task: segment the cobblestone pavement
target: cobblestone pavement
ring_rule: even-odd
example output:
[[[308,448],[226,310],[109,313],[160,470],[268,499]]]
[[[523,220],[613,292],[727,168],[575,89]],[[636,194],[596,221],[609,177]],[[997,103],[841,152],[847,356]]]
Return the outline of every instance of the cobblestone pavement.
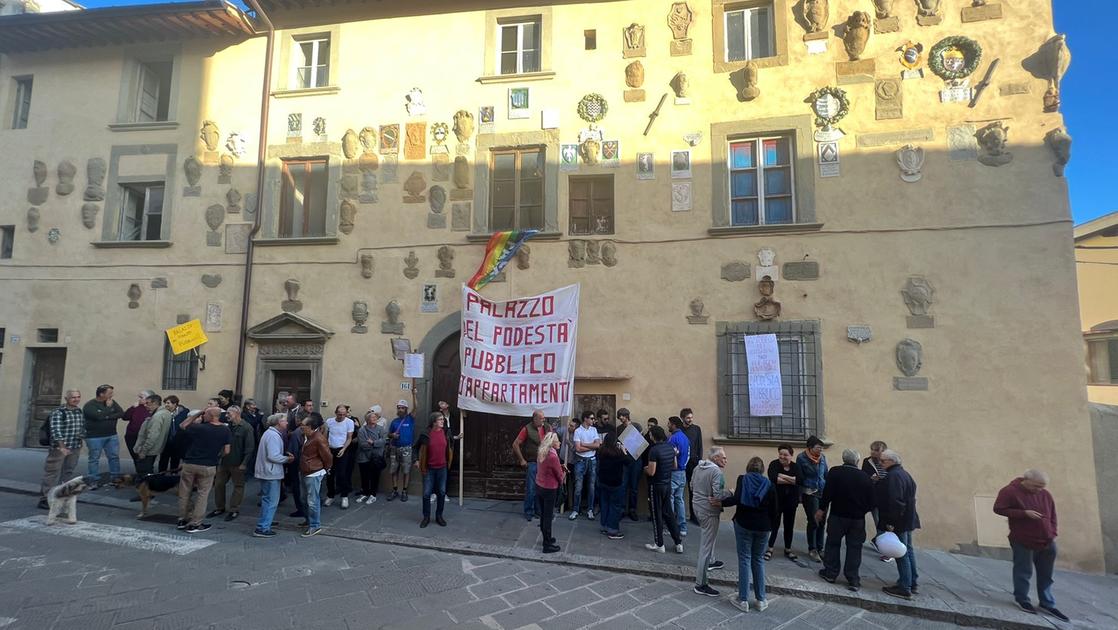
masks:
[[[42,525],[46,512],[30,509],[28,496],[0,492],[0,628],[38,630],[61,628],[81,630],[122,629],[132,630],[330,628],[486,629],[541,628],[688,628],[927,629],[955,627],[946,624],[791,597],[771,596],[768,611],[740,613],[724,597],[717,599],[692,594],[690,583],[539,562],[459,555],[450,547],[437,551],[319,536],[307,540],[286,532],[271,540],[251,538],[242,527],[219,527],[191,537],[193,551],[173,554],[174,542],[189,539],[169,525],[134,519],[128,511],[96,505],[79,505],[80,526]],[[109,529],[111,538],[95,533]]]

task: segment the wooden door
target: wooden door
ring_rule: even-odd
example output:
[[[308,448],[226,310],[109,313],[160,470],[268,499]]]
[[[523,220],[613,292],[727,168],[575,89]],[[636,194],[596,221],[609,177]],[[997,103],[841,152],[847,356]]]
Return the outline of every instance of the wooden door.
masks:
[[[27,425],[28,429],[25,435],[25,446],[39,447],[39,432],[43,423],[48,421],[50,413],[63,404],[64,380],[66,352],[65,348],[37,348],[29,350],[31,354],[32,370],[29,418]]]
[[[310,398],[311,394],[311,372],[306,370],[273,370],[274,384],[271,399],[274,405],[279,393],[285,391],[295,396],[297,401],[301,402]]]
[[[466,411],[463,445],[464,490],[467,495],[498,499],[522,499],[524,490],[524,474],[511,450],[511,444],[522,426],[528,422],[527,418],[516,418]],[[461,369],[459,353],[459,335],[453,335],[441,344],[434,354],[431,393],[429,408],[433,409],[438,400],[445,400],[450,404],[452,417],[461,418],[457,403],[457,392]]]

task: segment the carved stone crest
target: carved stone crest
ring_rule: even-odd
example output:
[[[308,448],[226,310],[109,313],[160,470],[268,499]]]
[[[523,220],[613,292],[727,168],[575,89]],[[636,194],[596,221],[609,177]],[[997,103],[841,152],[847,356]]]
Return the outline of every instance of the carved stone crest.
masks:
[[[847,327],[847,336],[848,340],[857,344],[861,344],[870,341],[872,338],[872,330],[870,326],[866,325],[853,325]]]
[[[1012,163],[1013,155],[1006,148],[1009,128],[1000,120],[978,130],[975,136],[982,151],[977,158],[980,163],[989,166],[997,167]]]
[[[466,110],[460,110],[454,114],[453,125],[453,130],[457,139],[461,143],[467,143],[470,139],[474,131],[474,117],[472,113]]]
[[[582,268],[585,266],[587,253],[586,248],[586,241],[580,240],[572,240],[568,242],[568,267],[573,268]]]
[[[829,0],[804,0],[803,8],[804,18],[807,28],[808,33],[819,33],[824,31],[827,27],[829,23]]]
[[[203,143],[207,151],[213,152],[217,151],[220,138],[220,134],[219,129],[216,123],[210,120],[205,120],[202,124],[199,136]]]
[[[644,57],[646,53],[645,40],[645,26],[635,23],[633,23],[623,29],[623,58]]]
[[[454,278],[456,274],[453,264],[455,255],[453,250],[449,247],[444,245],[437,250],[437,255],[439,262],[439,267],[435,272],[435,277],[440,278]]]
[[[202,165],[195,156],[191,156],[184,160],[184,171],[189,187],[193,188],[198,186],[201,177]]]
[[[670,48],[670,55],[675,56],[691,55],[692,51],[692,41],[688,36],[693,20],[693,12],[687,2],[674,2],[667,17],[667,21],[673,37]]]
[[[617,244],[613,241],[603,241],[600,248],[601,262],[604,266],[611,268],[617,265]]]
[[[385,306],[385,312],[387,320],[382,322],[381,327],[382,334],[390,334],[401,335],[404,331],[404,324],[400,321],[401,308],[396,300],[392,300]]]
[[[95,227],[97,214],[99,213],[100,208],[97,204],[91,203],[84,203],[81,208],[81,218],[83,226],[88,229],[92,229]]]
[[[361,142],[357,134],[353,129],[347,129],[342,139],[342,150],[346,159],[355,159],[359,154]]]
[[[868,41],[870,28],[870,18],[868,14],[862,11],[855,11],[847,19],[843,36],[844,48],[850,60],[855,61],[860,59]]]
[[[424,194],[427,188],[427,183],[422,173],[418,171],[414,171],[405,182],[403,187],[406,194],[403,199],[404,203],[421,203],[426,202],[426,197]]]
[[[1053,167],[1054,174],[1058,177],[1064,177],[1065,168],[1070,160],[1071,152],[1072,139],[1065,129],[1061,127],[1052,130],[1045,135],[1045,143],[1053,153],[1055,160]]]
[[[32,205],[27,211],[26,217],[27,225],[27,230],[32,233],[34,233],[38,231],[40,224],[40,212],[38,208]]]
[[[351,328],[351,332],[358,334],[366,334],[368,331],[366,324],[369,317],[369,312],[367,303],[363,301],[355,301],[352,306],[351,315],[355,325]]]
[[[917,0],[918,12],[917,19],[917,23],[922,26],[931,26],[940,24],[942,21],[942,16],[940,12],[942,0]]]
[[[139,306],[139,301],[142,296],[142,291],[139,284],[134,283],[130,285],[126,295],[129,298],[128,309],[137,309]]]
[[[233,156],[227,153],[223,153],[220,157],[218,183],[222,184],[226,184],[230,183],[234,165],[234,160]]]
[[[327,128],[326,119],[323,117],[316,117],[312,122],[312,132],[321,139],[327,135]]]
[[[896,160],[901,172],[900,176],[903,181],[910,183],[915,183],[922,179],[922,170],[925,160],[925,153],[923,148],[910,145],[906,145],[896,151]]]
[[[721,268],[721,279],[731,282],[739,282],[749,278],[751,274],[751,268],[748,263],[741,261],[733,261],[728,263],[723,264]]]
[[[425,115],[427,110],[422,90],[416,86],[408,92],[405,98],[406,102],[405,107],[409,115],[413,117]]]
[[[225,148],[237,159],[242,158],[246,152],[246,141],[243,135],[237,132],[233,132],[228,137],[225,144]]]
[[[231,188],[226,192],[227,212],[232,214],[241,212],[242,194],[235,188]]]
[[[634,89],[642,87],[645,79],[645,72],[644,67],[640,60],[636,60],[628,65],[625,70],[626,84],[629,87]]]
[[[203,274],[200,279],[201,283],[206,287],[211,289],[215,288],[221,284],[223,280],[222,274]]]
[[[287,299],[281,303],[282,310],[286,312],[296,313],[302,310],[303,306],[302,302],[298,300],[298,294],[302,284],[296,279],[292,278],[285,281],[284,286],[285,294]]]
[[[211,230],[215,231],[220,227],[224,220],[226,212],[224,206],[220,204],[213,204],[206,209],[205,216],[205,220],[207,225]]]
[[[1044,112],[1057,112],[1060,105],[1060,84],[1070,65],[1071,59],[1071,53],[1066,41],[1066,35],[1058,34],[1045,42],[1035,54],[1026,60],[1026,66],[1034,75],[1048,82],[1048,88],[1044,97]]]
[[[49,188],[44,186],[47,176],[47,164],[36,159],[33,163],[33,176],[36,186],[28,189],[27,199],[29,203],[36,205],[40,205],[46,202],[49,192]]]
[[[904,301],[910,313],[908,320],[908,328],[934,328],[934,320],[929,313],[930,306],[934,302],[935,290],[927,279],[921,276],[910,276],[901,291]]]
[[[521,270],[526,270],[530,268],[531,249],[528,244],[523,244],[518,250],[516,256],[517,268]]]
[[[815,125],[819,128],[814,135],[814,139],[818,142],[827,142],[841,139],[845,134],[835,125],[849,113],[850,104],[846,92],[840,88],[834,87],[824,87],[814,92],[805,99],[815,114]]]
[[[700,325],[707,324],[709,320],[709,316],[705,312],[705,304],[701,298],[696,297],[689,302],[689,314],[687,318],[688,323],[694,325]]]
[[[405,267],[402,274],[408,279],[415,279],[419,273],[418,264],[419,260],[414,251],[415,250],[411,250],[406,258],[404,259]]]
[[[594,138],[588,138],[579,145],[579,155],[584,163],[592,166],[596,165],[600,162],[601,150],[601,142]]]
[[[73,181],[76,174],[76,168],[74,164],[68,160],[64,160],[58,164],[57,173],[59,181],[55,188],[55,192],[60,196],[66,196],[72,193],[74,189]]]
[[[759,68],[755,61],[749,60],[745,65],[740,72],[740,86],[738,96],[739,100],[746,102],[754,100],[760,95],[761,91],[758,86],[759,78]]]
[[[896,349],[896,362],[899,369],[906,377],[913,377],[917,375],[922,367],[922,346],[919,342],[907,337],[898,343]]]
[[[355,220],[357,208],[351,199],[345,199],[340,202],[339,212],[340,216],[339,221],[339,230],[346,235],[351,234],[355,226]]]
[[[374,258],[372,254],[368,253],[362,253],[359,258],[359,262],[361,269],[361,274],[363,278],[368,279],[372,278],[374,273]]]
[[[780,317],[782,308],[780,302],[775,300],[773,296],[775,288],[775,284],[771,277],[766,274],[758,283],[758,289],[761,295],[761,299],[753,305],[756,318],[767,321]]]

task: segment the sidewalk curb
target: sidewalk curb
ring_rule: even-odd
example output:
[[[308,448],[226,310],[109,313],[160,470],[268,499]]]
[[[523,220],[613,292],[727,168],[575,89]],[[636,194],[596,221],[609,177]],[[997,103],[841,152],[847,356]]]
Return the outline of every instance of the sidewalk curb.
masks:
[[[863,590],[856,595],[842,587],[818,581],[773,576],[766,580],[766,591],[779,595],[851,606],[872,612],[899,614],[904,616],[965,626],[1014,630],[1054,630],[1062,627],[1039,615],[1031,615],[1008,608],[965,605],[954,607],[947,602],[925,597],[919,600],[921,605],[905,602],[875,591]],[[322,535],[334,538],[400,546],[466,555],[563,565],[623,574],[693,582],[695,578],[695,567],[597,557],[562,552],[546,556],[532,549],[457,541],[450,541],[386,532],[376,532],[324,526]],[[137,506],[129,501],[84,492],[79,498],[79,502],[135,512]],[[40,488],[35,484],[0,478],[0,491],[37,496]],[[710,577],[711,584],[736,589],[738,581],[719,577],[716,571]],[[298,532],[298,527],[276,522],[275,529]]]

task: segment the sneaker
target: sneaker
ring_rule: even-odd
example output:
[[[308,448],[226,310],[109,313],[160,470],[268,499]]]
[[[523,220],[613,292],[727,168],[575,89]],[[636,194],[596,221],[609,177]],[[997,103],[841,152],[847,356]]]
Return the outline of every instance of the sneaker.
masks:
[[[688,531],[684,528],[682,528],[681,527],[680,532],[681,537],[685,537],[688,535]]]
[[[327,507],[331,506],[333,504],[334,500],[333,498],[329,497],[323,501],[323,505]]]
[[[361,494],[356,497],[355,501],[358,503],[364,503],[366,499],[366,495]]]
[[[730,604],[740,611],[744,613],[749,613],[748,601],[737,599],[736,597],[730,599]]]
[[[593,510],[588,510],[587,515],[588,520],[594,520],[594,514]]]
[[[657,545],[654,543],[645,544],[645,549],[659,553],[665,553],[665,547],[661,545]]]
[[[187,526],[185,529],[186,533],[190,534],[199,533],[207,531],[211,529],[212,525],[207,523],[200,523],[200,524],[191,526]]]
[[[547,554],[559,552],[561,548],[555,544],[551,544],[543,546],[543,553]]]
[[[219,508],[211,511],[207,514],[207,518],[213,518],[220,515],[225,513],[225,509]]]
[[[755,607],[758,612],[762,612],[767,609],[768,605],[767,600],[757,600],[755,603]]]
[[[675,545],[675,553],[680,554],[684,553],[684,545],[681,543]]]
[[[578,512],[576,511],[572,511],[569,516],[568,519],[572,521],[576,520],[578,516]]]
[[[319,527],[315,527],[313,528],[309,528],[304,531],[301,535],[301,537],[308,538],[318,534],[323,530]]]
[[[886,586],[882,588],[883,592],[892,596],[911,601],[912,597],[911,591],[902,588],[894,585],[895,586]]]
[[[1042,605],[1040,608],[1049,614],[1064,622],[1070,622],[1070,618],[1054,607],[1047,607]]]
[[[366,503],[368,504],[372,504],[376,502],[378,498],[374,495],[372,495],[367,497]]]
[[[1028,601],[1018,601],[1017,603],[1020,609],[1024,611],[1031,614],[1038,614],[1037,609]]]
[[[399,493],[394,489],[387,500],[391,502],[399,497]]]
[[[809,557],[812,561],[817,563],[821,563],[821,558],[817,550],[809,550]]]
[[[348,497],[343,497],[341,501],[341,508],[344,509],[348,509],[349,507],[349,501]]]
[[[836,577],[828,575],[824,570],[820,570],[818,573],[821,578],[825,581],[832,584],[836,583]]]
[[[624,534],[620,532],[610,533],[606,536],[611,540],[621,540],[625,538]]]
[[[185,530],[187,527],[189,521],[185,519],[179,519],[176,525],[176,529],[181,530]]]
[[[696,585],[693,589],[694,593],[710,597],[717,597],[720,595],[719,591],[712,588],[708,585]]]
[[[708,565],[708,570],[719,570],[725,568],[725,563],[719,560],[715,560]]]
[[[400,499],[403,503],[408,501],[408,495],[406,491],[405,491],[400,494]]]
[[[252,537],[265,538],[272,538],[277,535],[274,531],[270,530],[264,531],[257,529],[252,532]]]
[[[224,520],[228,522],[228,521],[232,521],[239,517],[239,511],[232,511],[227,514]]]

